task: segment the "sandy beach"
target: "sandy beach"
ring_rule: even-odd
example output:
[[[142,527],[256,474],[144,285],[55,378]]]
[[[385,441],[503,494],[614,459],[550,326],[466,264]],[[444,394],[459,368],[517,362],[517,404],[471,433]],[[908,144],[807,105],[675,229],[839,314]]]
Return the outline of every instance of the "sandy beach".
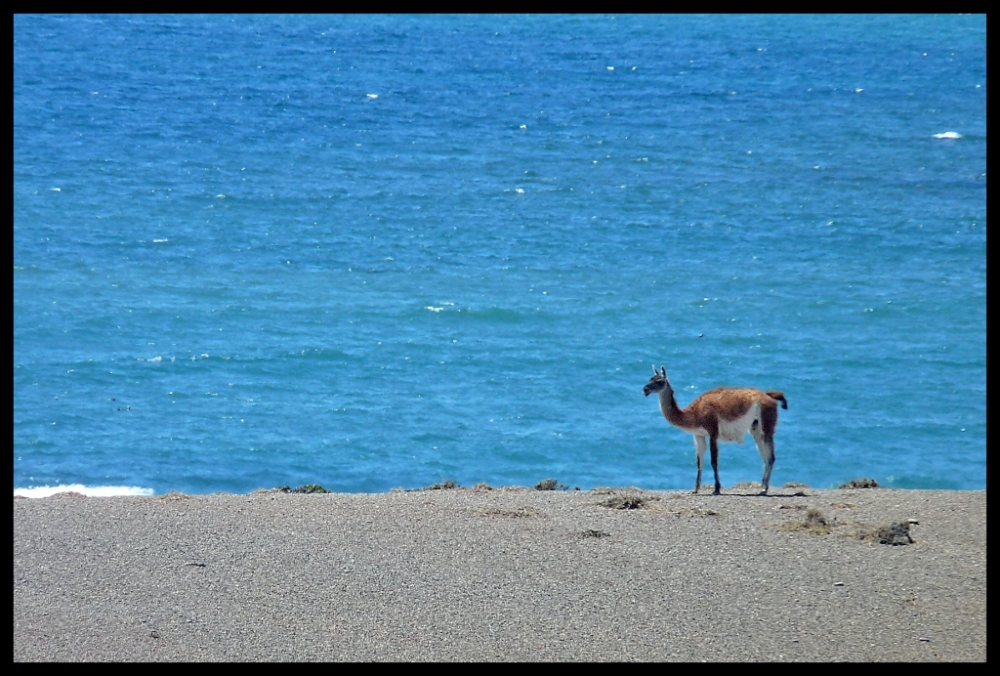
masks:
[[[986,492],[867,489],[818,490],[784,487],[763,498],[735,487],[721,496],[636,490],[540,491],[527,488],[430,490],[376,494],[291,494],[268,492],[234,495],[87,498],[70,494],[14,501],[14,659],[76,661],[304,661],[308,660],[563,661],[984,661],[986,657]],[[892,537],[910,544],[880,544],[892,523],[898,524]]]

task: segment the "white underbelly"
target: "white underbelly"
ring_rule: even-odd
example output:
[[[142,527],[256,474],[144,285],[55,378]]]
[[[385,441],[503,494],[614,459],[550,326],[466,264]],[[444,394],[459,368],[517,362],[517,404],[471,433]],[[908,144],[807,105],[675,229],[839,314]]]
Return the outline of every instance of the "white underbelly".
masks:
[[[754,421],[760,418],[759,403],[755,403],[742,417],[729,421],[720,419],[718,441],[743,444],[746,436],[749,432]],[[686,432],[695,436],[709,437],[709,433],[703,428],[682,428]]]

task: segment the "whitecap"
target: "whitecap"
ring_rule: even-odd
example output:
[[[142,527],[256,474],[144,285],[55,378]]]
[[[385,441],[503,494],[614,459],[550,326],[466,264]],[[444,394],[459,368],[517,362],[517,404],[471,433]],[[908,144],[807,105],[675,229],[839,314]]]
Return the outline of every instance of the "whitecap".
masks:
[[[439,312],[443,311],[444,308],[442,307],[426,306],[425,309],[434,312]]]
[[[150,359],[147,359],[147,362],[155,363],[162,362],[163,359],[162,356],[157,356]]]
[[[166,243],[170,240],[163,238],[165,239],[155,239],[151,241],[154,243]]]
[[[378,97],[378,95],[377,94],[373,94],[369,93],[371,94],[367,94],[367,98],[372,99],[377,99]]]
[[[89,497],[104,497],[130,495],[145,496],[151,496],[155,494],[153,489],[134,486],[85,486],[81,484],[69,484],[71,485],[42,486],[27,488],[14,488],[14,495],[29,498],[43,498],[60,493],[71,492],[79,493]]]
[[[943,139],[957,139],[962,138],[962,135],[957,132],[951,131],[947,131],[945,132],[932,135],[934,138]]]

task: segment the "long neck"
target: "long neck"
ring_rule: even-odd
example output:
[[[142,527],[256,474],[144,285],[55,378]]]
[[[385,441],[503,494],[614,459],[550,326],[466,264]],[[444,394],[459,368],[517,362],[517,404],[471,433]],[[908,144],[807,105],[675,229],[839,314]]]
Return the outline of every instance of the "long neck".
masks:
[[[691,427],[693,424],[690,413],[679,408],[672,391],[670,388],[665,388],[659,392],[659,400],[661,411],[668,422],[679,427]]]

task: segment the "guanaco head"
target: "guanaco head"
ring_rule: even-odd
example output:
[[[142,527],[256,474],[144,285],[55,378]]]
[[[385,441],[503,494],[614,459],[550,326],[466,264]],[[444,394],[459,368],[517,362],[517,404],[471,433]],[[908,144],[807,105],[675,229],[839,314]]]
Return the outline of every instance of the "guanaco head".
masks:
[[[654,375],[643,389],[644,396],[666,390],[672,395],[673,393],[672,387],[666,375],[665,367],[661,367],[660,372],[653,366]]]

